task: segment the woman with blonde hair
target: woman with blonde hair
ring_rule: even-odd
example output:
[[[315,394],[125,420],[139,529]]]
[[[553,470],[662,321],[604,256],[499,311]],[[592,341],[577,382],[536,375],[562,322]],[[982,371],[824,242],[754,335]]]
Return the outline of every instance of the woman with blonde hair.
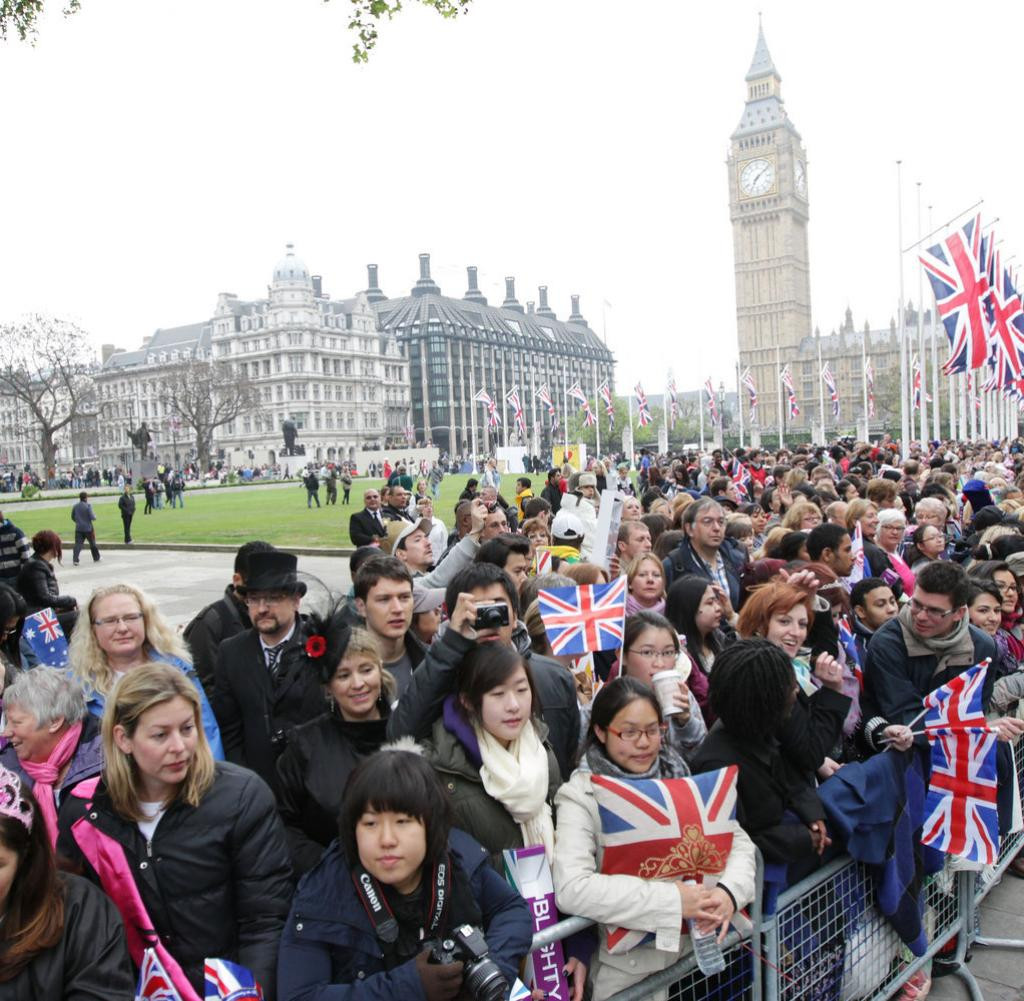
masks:
[[[822,523],[823,517],[820,507],[812,502],[804,500],[798,500],[784,515],[781,522],[782,527],[791,530],[809,532]]]
[[[278,802],[297,876],[313,868],[330,842],[337,836],[337,820],[347,779],[359,763],[384,745],[392,704],[398,694],[394,677],[383,668],[381,654],[374,637],[364,628],[351,628],[339,612],[323,623],[311,618],[310,641],[313,651],[323,650],[318,657],[308,654],[319,675],[328,702],[325,713],[288,731],[286,747],[276,764],[279,780]],[[317,635],[323,637],[323,644],[315,642]]]
[[[119,583],[95,589],[79,617],[69,644],[69,660],[71,673],[83,687],[91,715],[102,716],[106,700],[119,680],[141,665],[153,662],[170,664],[187,676],[197,690],[202,712],[203,727],[214,757],[222,761],[224,754],[219,730],[215,717],[191,663],[189,652],[181,638],[159,613],[152,601],[143,591],[129,584]]]
[[[153,946],[183,1001],[204,997],[205,957],[229,959],[252,971],[269,1001],[274,1001],[278,942],[291,897],[291,872],[284,832],[269,788],[255,773],[226,762],[215,762],[201,725],[200,698],[195,686],[180,670],[167,663],[146,663],[129,672],[110,694],[103,720],[104,769],[101,778],[80,783],[60,806],[58,851],[111,897],[124,919],[128,948],[135,966],[140,966],[146,946]]]
[[[651,552],[638,555],[625,568],[628,585],[628,592],[626,608],[626,616],[631,615],[642,609],[654,611],[664,615],[666,590],[664,569],[661,561]]]

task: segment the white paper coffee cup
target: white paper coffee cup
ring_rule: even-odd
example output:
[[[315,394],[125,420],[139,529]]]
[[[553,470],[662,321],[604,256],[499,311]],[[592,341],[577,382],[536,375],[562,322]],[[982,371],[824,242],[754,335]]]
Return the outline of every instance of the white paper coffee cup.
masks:
[[[679,691],[680,673],[674,669],[659,671],[650,679],[661,706],[663,716],[668,716],[676,714],[682,711],[674,702],[674,698]]]

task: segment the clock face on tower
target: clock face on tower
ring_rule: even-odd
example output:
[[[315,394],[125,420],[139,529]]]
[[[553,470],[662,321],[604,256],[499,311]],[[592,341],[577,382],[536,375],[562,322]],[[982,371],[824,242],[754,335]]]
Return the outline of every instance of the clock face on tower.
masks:
[[[745,196],[754,196],[766,194],[773,189],[775,182],[775,168],[774,161],[766,158],[758,158],[749,161],[742,166],[739,179],[739,185],[742,192]]]
[[[804,163],[800,160],[796,160],[794,174],[796,190],[800,197],[806,199],[807,195],[807,188],[806,169]]]

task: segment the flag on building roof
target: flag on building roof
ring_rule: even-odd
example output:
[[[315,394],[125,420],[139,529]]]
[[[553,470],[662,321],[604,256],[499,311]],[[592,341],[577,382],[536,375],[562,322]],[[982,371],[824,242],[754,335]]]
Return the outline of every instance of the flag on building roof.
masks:
[[[611,583],[604,585],[589,585],[541,590],[538,594],[539,608],[553,655],[569,654],[576,655],[596,650],[617,649],[622,646],[627,592],[627,581],[625,576],[620,576]]]
[[[919,257],[931,284],[936,302],[936,309],[950,343],[950,355],[943,368],[946,375],[980,368],[988,358],[989,334],[985,305],[989,292],[989,281],[983,263],[982,231],[980,213],[939,243],[927,249]]]
[[[982,704],[982,691],[988,666],[987,660],[970,668],[925,697],[925,731],[931,740],[932,764],[921,841],[941,851],[983,864],[995,864],[999,849],[996,766],[996,734],[987,730]]]

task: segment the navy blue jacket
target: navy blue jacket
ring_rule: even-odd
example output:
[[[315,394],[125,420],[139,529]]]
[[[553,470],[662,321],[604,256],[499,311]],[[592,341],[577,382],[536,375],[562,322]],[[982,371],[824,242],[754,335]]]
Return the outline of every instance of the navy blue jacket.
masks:
[[[683,539],[679,544],[663,561],[663,569],[666,581],[666,590],[677,578],[690,574],[712,579],[705,563],[694,551],[688,539]],[[739,607],[740,599],[740,573],[744,560],[738,547],[732,540],[725,539],[720,547],[729,587],[730,604],[735,609]]]
[[[278,1001],[427,1001],[413,960],[386,971],[384,955],[364,907],[356,895],[345,856],[335,840],[316,867],[301,879],[280,943],[278,970]],[[482,913],[483,929],[492,957],[512,985],[532,940],[532,921],[527,903],[491,867],[487,851],[465,833],[452,829],[448,846],[469,880],[470,890]]]

